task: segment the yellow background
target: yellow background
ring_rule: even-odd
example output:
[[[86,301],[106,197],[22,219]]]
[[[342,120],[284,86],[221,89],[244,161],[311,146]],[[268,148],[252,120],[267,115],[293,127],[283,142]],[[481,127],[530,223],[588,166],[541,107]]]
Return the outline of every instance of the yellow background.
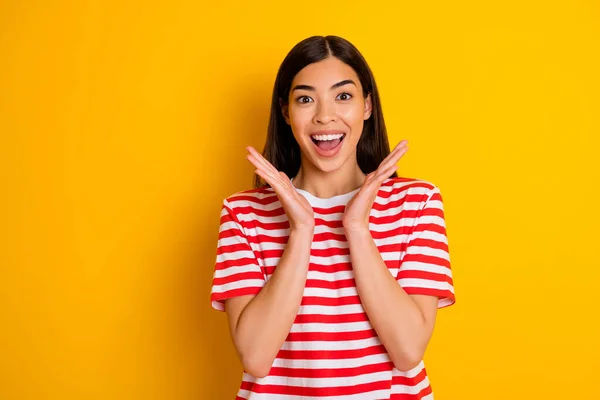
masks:
[[[250,188],[253,169],[244,157],[246,144],[263,148],[272,88],[279,63],[294,44],[308,36],[334,34],[347,38],[361,50],[376,75],[392,144],[408,138],[411,150],[400,162],[400,175],[430,180],[440,187],[444,199],[457,304],[441,311],[425,361],[437,399],[600,399],[597,373],[600,363],[597,293],[600,274],[600,221],[598,208],[600,109],[600,7],[597,1],[458,1],[383,3],[360,1],[246,3],[181,1],[53,1],[1,1],[0,6],[1,249],[0,254],[0,399],[234,399],[242,372],[229,338],[225,316],[209,307],[221,199],[236,191]]]

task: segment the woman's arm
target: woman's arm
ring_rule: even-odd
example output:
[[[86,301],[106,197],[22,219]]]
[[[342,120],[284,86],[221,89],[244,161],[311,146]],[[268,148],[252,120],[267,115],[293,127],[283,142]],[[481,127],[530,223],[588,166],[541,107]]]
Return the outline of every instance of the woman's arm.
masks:
[[[307,275],[314,229],[299,228],[291,231],[287,245],[273,274],[262,289],[256,296],[250,295],[242,296],[226,300],[226,309],[228,316],[231,335],[242,364],[246,371],[256,377],[263,377],[268,374],[275,358],[290,331],[300,306]]]
[[[402,371],[407,371],[415,367],[422,360],[428,343],[432,335],[437,312],[438,298],[434,296],[416,295],[407,294],[388,270],[368,229],[346,229],[346,236],[348,240],[358,295],[370,321],[391,358],[396,368]]]
[[[256,168],[255,172],[265,180],[274,190],[288,218],[290,233],[286,246],[274,272],[257,295],[240,296],[226,301],[226,307],[233,341],[243,366],[252,376],[263,377],[268,374],[273,363],[293,324],[301,303],[307,276],[315,224],[313,209],[307,200],[297,192],[285,173],[277,170],[274,166],[252,147],[248,146],[248,159]]]
[[[431,337],[437,312],[438,298],[434,296],[409,295],[389,272],[370,233],[369,226],[369,216],[380,186],[397,168],[396,162],[408,151],[407,141],[403,139],[380,164],[376,171],[368,174],[360,190],[349,202],[344,212],[343,225],[348,241],[358,294],[369,319],[397,369],[407,371],[415,367],[422,359],[427,345]]]

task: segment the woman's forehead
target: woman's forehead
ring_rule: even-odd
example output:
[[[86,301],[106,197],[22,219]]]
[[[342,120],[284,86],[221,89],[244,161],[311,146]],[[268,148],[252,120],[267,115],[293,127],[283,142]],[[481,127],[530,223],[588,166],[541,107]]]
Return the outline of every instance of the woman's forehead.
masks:
[[[333,84],[346,80],[352,80],[358,87],[360,84],[356,72],[349,65],[334,57],[331,57],[324,60],[310,64],[297,73],[292,82],[292,86],[301,85],[306,85],[314,87],[318,90],[329,90]]]

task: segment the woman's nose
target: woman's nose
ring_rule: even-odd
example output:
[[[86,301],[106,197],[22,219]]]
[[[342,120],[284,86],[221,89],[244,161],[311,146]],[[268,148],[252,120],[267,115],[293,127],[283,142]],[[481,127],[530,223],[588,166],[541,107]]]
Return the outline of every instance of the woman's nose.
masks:
[[[329,102],[319,102],[317,105],[316,112],[314,118],[314,123],[320,123],[325,124],[336,118],[335,117],[335,105]]]

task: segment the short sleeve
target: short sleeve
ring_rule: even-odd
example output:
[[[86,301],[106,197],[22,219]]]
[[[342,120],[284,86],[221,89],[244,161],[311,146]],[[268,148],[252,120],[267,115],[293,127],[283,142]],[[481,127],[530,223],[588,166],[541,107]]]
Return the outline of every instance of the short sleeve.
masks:
[[[227,201],[224,200],[220,216],[220,225],[218,239],[216,260],[211,291],[211,304],[214,309],[225,312],[225,300],[231,298],[244,295],[257,295],[266,283],[263,273],[241,224]]]
[[[406,249],[401,260],[397,276],[397,280],[404,290],[409,294],[429,295],[439,297],[438,308],[446,307],[455,303],[455,298],[445,221],[442,197],[439,188],[434,186],[423,205],[417,210],[413,229],[409,235]]]

